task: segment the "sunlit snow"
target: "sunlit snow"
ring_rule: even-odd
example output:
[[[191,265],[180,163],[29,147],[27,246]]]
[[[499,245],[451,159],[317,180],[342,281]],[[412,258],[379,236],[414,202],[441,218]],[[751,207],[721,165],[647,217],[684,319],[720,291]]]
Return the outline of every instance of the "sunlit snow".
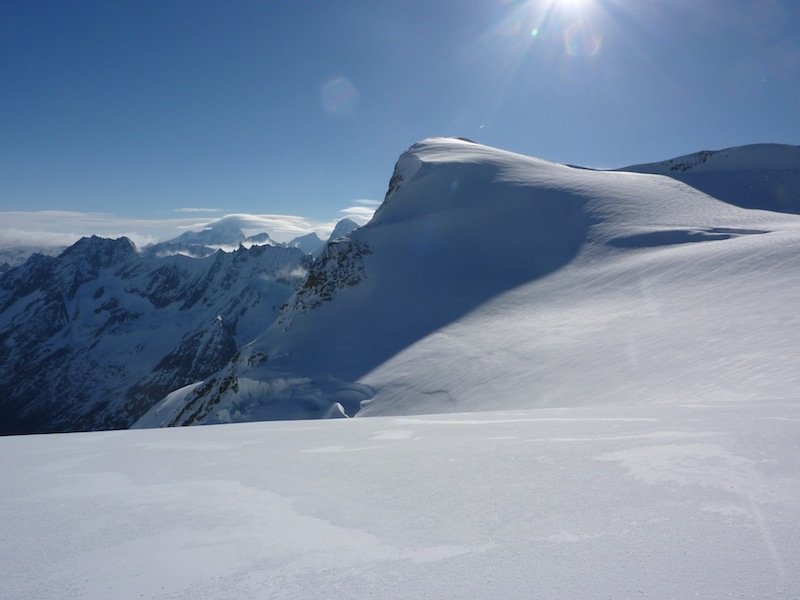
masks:
[[[691,598],[794,599],[800,595],[800,414],[797,401],[709,402],[695,404],[568,408],[409,417],[258,423],[172,429],[2,438],[0,513],[3,520],[0,569],[4,598],[149,599],[436,599]]]

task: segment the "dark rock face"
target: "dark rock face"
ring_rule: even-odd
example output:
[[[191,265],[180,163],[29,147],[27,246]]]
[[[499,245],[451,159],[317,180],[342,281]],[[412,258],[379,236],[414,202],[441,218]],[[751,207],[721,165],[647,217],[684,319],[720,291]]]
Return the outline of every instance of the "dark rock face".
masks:
[[[364,263],[364,257],[372,253],[367,243],[344,238],[339,241],[329,243],[321,257],[313,263],[306,278],[298,288],[297,292],[288,306],[284,308],[280,317],[282,321],[291,319],[291,315],[298,312],[305,312],[333,299],[338,292],[347,287],[355,285],[366,277]]]

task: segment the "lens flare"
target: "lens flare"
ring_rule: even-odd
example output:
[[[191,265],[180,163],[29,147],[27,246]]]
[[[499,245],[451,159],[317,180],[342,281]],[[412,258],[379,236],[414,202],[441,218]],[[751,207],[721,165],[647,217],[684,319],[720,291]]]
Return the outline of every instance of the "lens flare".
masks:
[[[564,42],[568,53],[573,56],[594,56],[599,52],[601,45],[601,37],[588,23],[575,22],[566,29],[564,33]]]
[[[355,113],[359,98],[358,92],[351,82],[343,77],[338,77],[323,85],[320,92],[322,105],[326,113],[332,116],[341,117],[350,117]]]

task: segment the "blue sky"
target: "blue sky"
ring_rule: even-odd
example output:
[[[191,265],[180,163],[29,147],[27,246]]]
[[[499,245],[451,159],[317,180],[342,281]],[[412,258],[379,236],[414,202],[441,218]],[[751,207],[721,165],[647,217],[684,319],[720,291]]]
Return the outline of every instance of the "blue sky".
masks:
[[[88,226],[79,218],[86,213],[124,222],[120,230],[163,220],[182,226],[231,213],[303,216],[298,228],[323,230],[347,211],[363,217],[370,204],[358,201],[382,199],[397,155],[418,139],[439,135],[463,136],[494,146],[552,160],[597,167],[612,167],[664,159],[690,152],[758,142],[800,143],[800,4],[794,0],[576,0],[231,1],[9,1],[0,15],[0,213],[6,229],[44,231],[73,215],[74,230]],[[25,217],[35,213],[35,227]]]

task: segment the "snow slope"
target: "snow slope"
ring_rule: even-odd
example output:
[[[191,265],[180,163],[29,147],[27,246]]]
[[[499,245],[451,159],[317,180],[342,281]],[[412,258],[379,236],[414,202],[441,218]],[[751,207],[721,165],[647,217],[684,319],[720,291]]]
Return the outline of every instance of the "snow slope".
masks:
[[[220,373],[146,414],[139,426],[353,415],[394,415],[559,406],[653,403],[714,402],[721,398],[747,402],[794,398],[798,381],[795,366],[800,361],[797,257],[800,253],[800,216],[735,207],[667,176],[622,172],[604,172],[568,167],[460,140],[436,138],[417,143],[399,158],[385,201],[368,224],[327,249],[271,328],[247,347]]]
[[[773,144],[754,144],[716,151],[703,151],[656,163],[636,165],[620,169],[625,171],[666,175],[683,182],[724,201],[746,208],[764,209],[789,213],[800,214],[800,146]]]
[[[740,402],[734,397],[685,404],[602,406],[431,416],[243,424],[175,429],[0,438],[0,521],[0,578],[3,598],[10,600],[202,599],[414,600],[611,598],[793,600],[800,597],[800,500],[800,405],[796,394],[790,398]]]

